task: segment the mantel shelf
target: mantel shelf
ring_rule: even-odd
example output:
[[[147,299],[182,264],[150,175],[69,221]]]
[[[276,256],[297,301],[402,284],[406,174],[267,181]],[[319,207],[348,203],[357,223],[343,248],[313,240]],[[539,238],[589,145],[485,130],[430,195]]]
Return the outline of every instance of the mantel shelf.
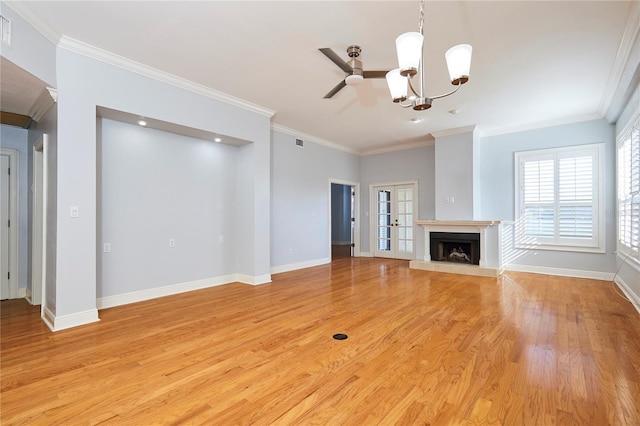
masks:
[[[498,225],[502,222],[498,220],[480,221],[482,220],[446,220],[426,219],[424,220],[417,220],[416,224],[423,226],[467,226],[486,227],[496,225]]]

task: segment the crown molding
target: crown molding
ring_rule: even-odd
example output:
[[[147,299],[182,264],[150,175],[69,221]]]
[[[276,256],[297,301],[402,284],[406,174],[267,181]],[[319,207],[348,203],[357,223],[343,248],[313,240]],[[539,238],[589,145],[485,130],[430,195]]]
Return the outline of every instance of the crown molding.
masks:
[[[406,144],[389,146],[360,151],[337,144],[300,131],[283,126],[277,123],[272,123],[271,128],[273,130],[306,140],[337,150],[360,156],[365,156],[391,152],[433,145],[435,141],[428,140]]]
[[[238,107],[270,118],[274,116],[276,112],[245,100],[230,95],[191,81],[157,69],[129,59],[105,50],[66,36],[62,36],[57,46],[61,48],[102,62],[170,85]]]
[[[435,139],[442,137],[449,136],[457,134],[474,132],[476,129],[476,125],[471,125],[469,126],[461,127],[457,128],[449,129],[444,130],[435,132],[431,132],[431,134]]]
[[[40,120],[54,103],[57,102],[57,90],[53,89],[49,87],[45,87],[40,94],[30,109],[28,114],[35,122],[39,122]]]
[[[39,17],[27,3],[23,1],[5,1],[1,3],[7,6],[39,32],[48,40],[55,45],[57,45],[61,38],[61,34],[54,30],[52,27]]]
[[[271,126],[272,130],[276,131],[300,138],[306,140],[334,149],[346,152],[352,154],[356,155],[360,155],[360,152],[344,146],[319,138],[315,136],[286,127],[281,125],[277,123],[272,123]]]
[[[604,117],[597,113],[555,120],[551,120],[542,122],[530,123],[520,125],[482,130],[480,132],[480,137],[496,136],[506,134],[515,133],[557,126],[602,119]]]
[[[404,150],[429,146],[435,145],[435,140],[426,140],[424,141],[405,144],[399,145],[395,145],[378,148],[362,151],[360,155],[365,156],[387,153]]]
[[[634,42],[640,32],[640,1],[634,1],[630,7],[630,13],[619,45],[614,64],[610,73],[609,78],[597,110],[600,115],[604,117],[610,107],[619,85],[625,68],[631,55]]]

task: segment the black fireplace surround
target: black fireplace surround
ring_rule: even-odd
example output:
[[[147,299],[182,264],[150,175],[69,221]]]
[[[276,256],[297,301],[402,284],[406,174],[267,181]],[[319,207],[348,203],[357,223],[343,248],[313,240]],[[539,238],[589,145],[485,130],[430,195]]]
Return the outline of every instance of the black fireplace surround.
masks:
[[[466,264],[479,265],[480,255],[480,233],[463,233],[441,232],[430,232],[430,251],[431,261],[439,261]]]

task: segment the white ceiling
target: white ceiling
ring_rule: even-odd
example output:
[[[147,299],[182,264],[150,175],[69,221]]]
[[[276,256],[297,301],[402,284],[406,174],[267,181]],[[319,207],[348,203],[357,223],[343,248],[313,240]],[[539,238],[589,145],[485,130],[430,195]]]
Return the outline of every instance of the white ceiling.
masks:
[[[301,136],[341,145],[355,152],[370,152],[396,146],[424,143],[431,133],[472,125],[491,133],[603,116],[610,100],[605,94],[615,89],[615,76],[625,58],[617,54],[631,13],[639,10],[629,1],[430,1],[426,2],[425,31],[426,94],[435,95],[451,90],[443,54],[452,45],[465,42],[474,45],[470,81],[454,96],[434,101],[432,109],[421,112],[401,108],[391,102],[384,79],[368,80],[358,87],[346,87],[331,99],[322,99],[345,75],[317,49],[328,46],[345,59],[348,45],[361,45],[364,70],[384,70],[397,67],[394,40],[400,33],[417,30],[419,5],[418,1],[179,1],[120,1],[22,2],[55,32],[275,111],[274,123],[299,132]],[[419,124],[410,123],[412,117],[424,118]],[[456,116],[447,112],[453,109],[461,110]]]

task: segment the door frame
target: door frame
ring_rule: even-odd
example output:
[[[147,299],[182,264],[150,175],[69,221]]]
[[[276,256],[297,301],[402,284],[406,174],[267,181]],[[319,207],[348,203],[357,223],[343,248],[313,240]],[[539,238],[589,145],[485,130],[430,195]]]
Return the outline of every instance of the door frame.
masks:
[[[353,187],[355,193],[354,198],[354,204],[353,208],[354,214],[354,246],[353,257],[360,257],[361,254],[360,249],[360,220],[359,216],[360,210],[360,183],[346,180],[330,178],[328,184],[328,226],[326,244],[329,255],[329,260],[331,257],[331,242],[332,244],[331,231],[332,227],[331,212],[332,203],[331,196],[331,184],[338,184]]]
[[[18,257],[19,249],[18,230],[19,226],[18,217],[19,212],[18,199],[19,156],[18,150],[0,148],[0,155],[9,156],[9,162],[10,173],[9,182],[9,220],[14,225],[9,228],[9,267],[11,274],[9,280],[9,299],[19,298],[18,284],[19,272],[19,266]]]
[[[47,165],[48,157],[48,134],[43,134],[35,143],[33,147],[33,180],[32,189],[33,193],[32,224],[32,278],[30,303],[33,305],[41,305],[42,309],[44,308],[46,285],[47,227],[47,215],[48,169]],[[37,276],[41,277],[39,281],[34,281]],[[40,227],[36,226],[40,222]],[[40,205],[39,210],[36,206]]]
[[[377,230],[376,215],[377,201],[375,192],[375,188],[382,187],[393,187],[403,185],[414,185],[413,224],[414,246],[414,261],[417,257],[417,247],[416,240],[417,238],[415,230],[416,225],[416,221],[419,217],[419,191],[418,180],[411,180],[409,181],[400,181],[394,182],[374,183],[369,185],[369,237],[370,239],[369,244],[371,256],[375,258],[376,238]]]

